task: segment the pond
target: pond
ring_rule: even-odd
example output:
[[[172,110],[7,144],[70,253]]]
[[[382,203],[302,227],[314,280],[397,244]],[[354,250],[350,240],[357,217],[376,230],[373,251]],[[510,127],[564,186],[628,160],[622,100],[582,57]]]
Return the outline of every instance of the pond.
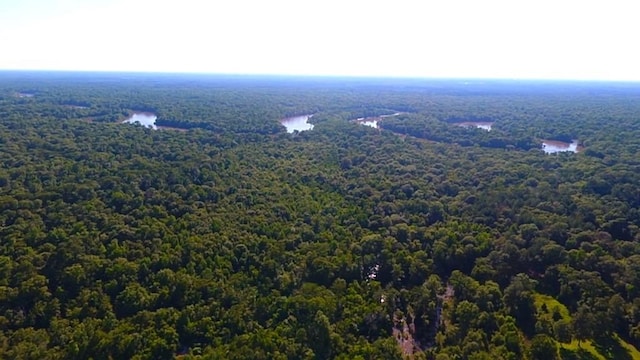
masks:
[[[488,131],[491,131],[493,123],[494,122],[478,122],[468,121],[470,122],[466,122],[456,123],[456,125],[464,127],[474,127]]]
[[[157,129],[157,126],[155,124],[157,117],[154,113],[140,112],[134,112],[130,117],[123,121],[123,123],[127,123],[131,124],[138,123],[146,127],[149,127],[153,129]]]
[[[292,133],[295,131],[304,131],[313,129],[313,124],[308,123],[308,119],[314,115],[312,114],[302,115],[284,118],[279,122],[286,127],[288,133]]]
[[[577,140],[574,140],[570,143],[558,141],[550,140],[542,140],[542,148],[545,153],[549,154],[561,152],[571,152],[576,153],[581,150],[578,144]]]

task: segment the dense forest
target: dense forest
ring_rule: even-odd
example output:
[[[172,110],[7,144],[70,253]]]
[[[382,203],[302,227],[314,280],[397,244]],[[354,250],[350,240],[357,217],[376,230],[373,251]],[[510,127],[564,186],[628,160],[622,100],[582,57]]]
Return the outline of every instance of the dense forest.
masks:
[[[96,73],[0,72],[0,359],[477,359],[640,359],[640,84],[624,83],[481,81]],[[288,133],[281,118],[312,113],[313,130]],[[579,141],[581,151],[545,154],[542,140]],[[152,112],[161,130],[121,123],[134,112]],[[394,114],[379,120],[377,129],[358,124],[355,119]],[[492,122],[491,131],[459,126],[464,121]]]

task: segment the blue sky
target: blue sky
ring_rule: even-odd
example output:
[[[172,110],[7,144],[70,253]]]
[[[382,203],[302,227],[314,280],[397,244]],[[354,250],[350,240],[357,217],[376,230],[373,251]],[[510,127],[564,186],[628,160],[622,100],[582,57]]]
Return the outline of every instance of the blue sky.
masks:
[[[341,0],[305,1],[282,0],[170,1],[132,0],[0,0],[0,69],[34,69],[183,72],[382,76],[569,79],[640,81],[640,48],[637,44],[640,24],[635,18],[640,8],[634,1],[610,0],[606,1],[540,0],[535,1],[499,0],[379,1]]]

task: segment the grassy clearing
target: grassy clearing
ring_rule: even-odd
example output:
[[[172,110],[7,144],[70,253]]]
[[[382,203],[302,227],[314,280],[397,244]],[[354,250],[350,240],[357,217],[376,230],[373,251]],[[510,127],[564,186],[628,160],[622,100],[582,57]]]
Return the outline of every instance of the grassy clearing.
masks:
[[[616,335],[615,337],[619,342],[622,347],[627,350],[632,359],[636,360],[636,359],[640,360],[640,352],[636,347],[632,345],[620,338]]]
[[[578,341],[574,339],[569,343],[558,343],[560,356],[561,359],[592,360],[590,359],[605,360],[640,360],[640,351],[632,345],[622,339],[617,334],[612,337],[582,341],[578,347]],[[557,300],[550,296],[541,294],[534,294],[534,302],[537,310],[540,312],[544,304],[550,313],[557,312],[565,320],[571,321],[571,316],[567,308]]]
[[[572,320],[569,312],[565,305],[564,305],[557,300],[550,296],[541,294],[534,294],[534,303],[538,311],[541,311],[542,306],[545,305],[550,313],[557,311],[561,315],[562,319],[567,320]]]
[[[578,341],[574,339],[571,343],[559,343],[561,348],[569,351],[575,354],[575,359],[590,359],[607,360],[607,358],[598,352],[592,341],[588,340],[580,342],[580,346],[578,346]],[[561,354],[563,353],[561,349]]]

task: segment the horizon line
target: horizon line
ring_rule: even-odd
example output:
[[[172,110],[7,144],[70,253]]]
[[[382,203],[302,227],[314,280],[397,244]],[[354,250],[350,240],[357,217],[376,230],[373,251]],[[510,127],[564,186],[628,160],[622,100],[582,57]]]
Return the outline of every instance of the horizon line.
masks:
[[[613,79],[591,78],[563,78],[509,77],[467,76],[444,76],[422,75],[401,75],[359,74],[318,74],[251,72],[224,72],[202,71],[155,71],[133,70],[110,70],[100,69],[96,70],[82,69],[20,69],[0,68],[0,72],[8,73],[12,72],[19,73],[82,73],[146,75],[216,76],[239,77],[275,77],[298,78],[311,78],[328,79],[335,78],[358,79],[403,80],[431,80],[454,81],[499,81],[516,82],[520,81],[527,82],[565,82],[588,83],[621,83],[640,84],[640,80],[636,79]]]

